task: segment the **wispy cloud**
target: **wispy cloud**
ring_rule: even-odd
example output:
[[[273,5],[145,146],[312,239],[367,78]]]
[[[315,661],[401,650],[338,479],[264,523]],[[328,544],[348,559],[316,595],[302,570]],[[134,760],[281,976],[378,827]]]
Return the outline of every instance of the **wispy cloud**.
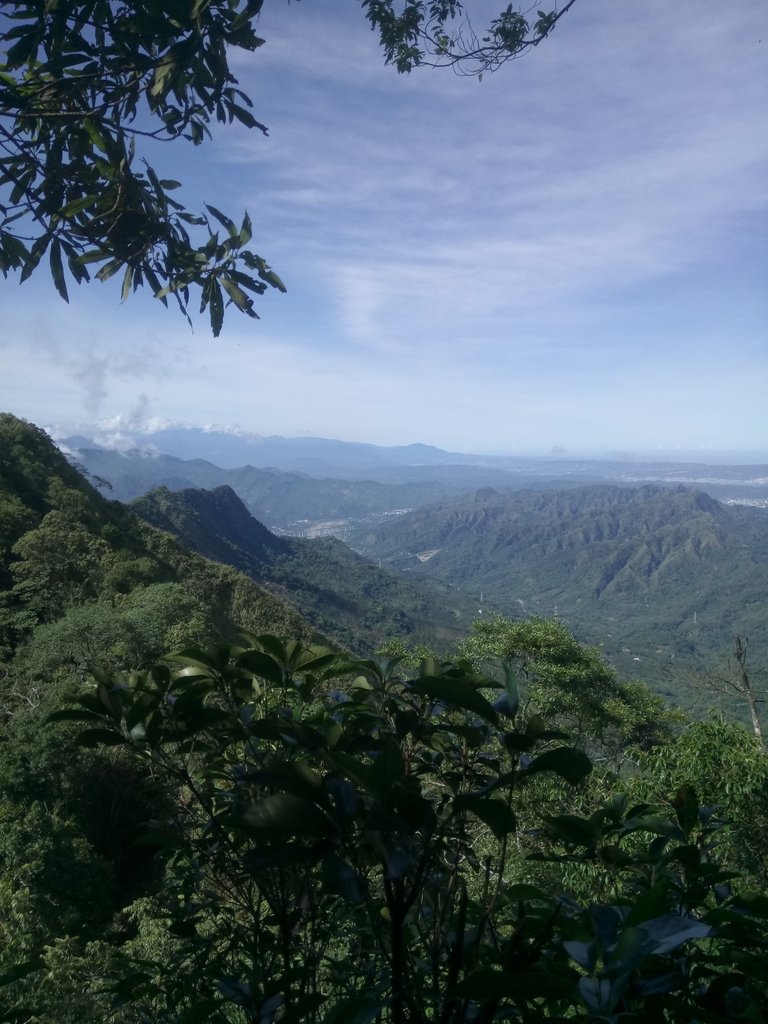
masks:
[[[579,0],[549,41],[530,56],[479,84],[442,72],[399,77],[387,67],[357,5],[269,4],[261,24],[268,45],[239,61],[238,72],[270,130],[270,138],[229,127],[185,166],[192,192],[227,209],[250,209],[257,248],[287,281],[289,294],[262,299],[258,325],[228,316],[224,337],[215,343],[145,301],[125,304],[77,296],[77,308],[28,312],[19,301],[4,307],[0,361],[15,365],[15,398],[29,407],[79,408],[94,419],[115,418],[114,431],[157,418],[186,423],[227,423],[262,433],[313,433],[385,442],[417,440],[474,449],[556,444],[641,448],[661,443],[747,447],[750,437],[768,436],[764,394],[768,381],[768,300],[759,271],[767,256],[768,162],[768,7],[701,0],[681,14],[665,0],[620,5],[613,0]],[[24,368],[22,352],[45,351],[44,365]],[[733,365],[739,368],[739,390],[728,385]]]
[[[618,291],[677,274],[716,257],[721,234],[733,219],[765,207],[766,133],[755,132],[754,120],[766,84],[756,72],[761,54],[744,42],[747,34],[720,7],[705,2],[696,19],[674,23],[665,4],[656,2],[637,10],[600,3],[584,17],[576,12],[541,53],[514,68],[514,83],[500,77],[481,86],[442,77],[439,88],[418,92],[409,84],[389,107],[338,94],[353,74],[362,74],[362,92],[383,80],[373,42],[333,19],[325,34],[300,36],[298,10],[288,30],[294,42],[280,44],[272,73],[292,76],[279,111],[279,140],[262,165],[268,178],[243,194],[249,205],[263,204],[284,248],[302,253],[295,270],[323,281],[350,341],[403,352],[416,340],[454,347],[450,338],[490,338],[506,321],[527,332],[538,326],[542,347],[569,309],[572,320]],[[306,53],[309,38],[320,48],[324,90],[317,92],[317,74]],[[439,81],[427,73],[418,85]]]

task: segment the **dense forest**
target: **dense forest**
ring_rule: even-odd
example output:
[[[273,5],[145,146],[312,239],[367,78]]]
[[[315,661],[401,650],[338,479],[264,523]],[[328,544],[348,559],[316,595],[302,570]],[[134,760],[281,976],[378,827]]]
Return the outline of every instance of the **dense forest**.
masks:
[[[423,578],[484,595],[485,606],[504,615],[557,615],[581,638],[600,647],[622,671],[655,679],[675,700],[691,704],[690,680],[723,660],[737,634],[747,634],[760,649],[768,643],[765,616],[765,581],[768,570],[768,518],[761,509],[725,505],[693,487],[647,485],[640,487],[593,486],[551,491],[533,490],[501,495],[490,489],[352,531],[348,542],[357,550],[388,565],[406,570],[411,578]]]
[[[441,601],[331,542],[278,538],[254,521],[231,491],[155,493],[130,507],[106,499],[75,470],[39,429],[5,414],[0,419],[0,638],[2,645],[0,780],[1,1019],[10,1022],[305,1022],[646,1021],[760,1021],[768,1010],[763,967],[768,948],[768,766],[759,740],[733,720],[692,721],[640,682],[623,682],[596,647],[584,647],[558,619],[491,617],[468,626],[456,604],[443,621],[442,649],[430,653],[425,642]],[[393,614],[400,600],[413,602],[399,619]]]

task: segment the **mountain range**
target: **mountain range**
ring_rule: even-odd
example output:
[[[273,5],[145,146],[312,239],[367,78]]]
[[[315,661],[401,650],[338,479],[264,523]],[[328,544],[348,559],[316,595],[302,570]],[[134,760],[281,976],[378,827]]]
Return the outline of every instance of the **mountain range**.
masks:
[[[765,607],[768,594],[768,516],[760,509],[726,506],[698,490],[647,485],[639,488],[595,486],[553,492],[531,491],[503,495],[489,489],[425,510],[418,510],[351,533],[349,541],[358,551],[423,579],[432,579],[482,595],[484,611],[512,615],[557,615],[584,641],[600,645],[624,672],[669,679],[681,661],[693,664],[726,658],[737,633],[749,635],[755,647],[765,650],[768,640]]]
[[[144,446],[122,450],[98,446],[86,438],[72,437],[61,444],[80,468],[118,500],[129,501],[157,487],[178,490],[230,486],[256,518],[276,532],[312,537],[328,535],[346,539],[351,529],[432,505],[491,486],[503,494],[525,489],[556,490],[609,482],[623,486],[637,485],[640,466],[624,463],[506,461],[508,467],[450,462],[454,455],[424,446],[388,449],[316,439],[265,439],[263,448],[232,438],[230,454],[280,454],[292,464],[285,453],[315,451],[345,463],[347,476],[319,476],[293,469],[253,466],[221,467],[201,458],[185,459]],[[673,486],[696,475],[707,475],[699,486],[708,493],[732,504],[768,505],[768,467],[659,465],[644,464],[643,470],[665,486]],[[194,438],[207,442],[208,449],[218,450],[233,437],[202,432],[181,432],[183,441],[190,444]],[[379,479],[352,478],[354,460],[363,460],[357,473],[378,475]],[[438,461],[418,463],[419,458]]]
[[[388,503],[392,508],[417,506],[426,501],[490,486],[501,492],[533,487],[560,487],[591,483],[630,484],[650,483],[694,485],[723,501],[768,506],[768,466],[636,459],[624,454],[605,458],[567,458],[557,453],[546,457],[491,456],[449,452],[424,444],[390,447],[306,437],[290,438],[232,434],[220,431],[170,429],[149,434],[121,436],[99,444],[83,436],[67,437],[61,442],[88,471],[107,477],[115,487],[141,492],[136,488],[166,485],[178,490],[184,486],[215,486],[202,480],[203,469],[188,466],[199,461],[216,466],[220,475],[215,485],[230,483],[254,514],[276,526],[240,484],[236,477],[223,475],[225,470],[242,472],[249,468],[300,474],[300,478],[337,480],[337,491],[343,491],[341,481],[424,486],[414,499],[393,492]],[[116,455],[121,452],[131,455],[129,464],[121,464]],[[172,456],[173,462],[150,464],[160,456]],[[372,503],[382,505],[380,494]],[[142,458],[149,464],[140,468]]]

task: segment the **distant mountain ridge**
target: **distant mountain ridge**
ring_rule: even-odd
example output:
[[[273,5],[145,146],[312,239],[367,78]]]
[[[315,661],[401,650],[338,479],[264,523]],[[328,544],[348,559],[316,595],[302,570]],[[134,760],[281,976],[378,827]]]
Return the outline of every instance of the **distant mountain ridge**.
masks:
[[[272,595],[287,596],[317,630],[352,648],[378,643],[390,631],[413,639],[450,638],[467,627],[475,614],[558,615],[581,641],[599,644],[625,676],[638,675],[655,685],[671,678],[677,664],[715,666],[728,658],[735,634],[747,635],[759,661],[768,647],[765,610],[768,593],[768,516],[759,510],[724,506],[703,493],[681,487],[554,486],[510,494],[485,486],[422,509],[371,519],[353,536],[358,555],[330,537],[314,543],[275,535],[254,519],[228,486],[216,491],[223,473],[241,485],[257,476],[280,497],[299,497],[316,513],[326,482],[330,485],[327,500],[347,512],[351,495],[365,511],[364,501],[347,480],[322,481],[274,470],[220,470],[208,463],[99,450],[87,469],[101,476],[112,460],[123,468],[126,478],[145,489],[158,469],[183,489],[191,466],[199,471],[213,494],[159,492],[142,501],[144,515],[209,558],[235,566],[251,576],[247,580],[228,569],[189,561],[164,535],[152,531],[154,549],[146,556],[127,521],[114,503],[98,497],[62,458],[46,455],[50,443],[42,432],[8,416],[0,418],[8,439],[0,454],[0,481],[7,493],[0,533],[6,556],[4,589],[12,589],[17,557],[12,547],[52,506],[47,495],[52,478],[60,477],[66,488],[84,494],[100,531],[92,542],[85,521],[51,548],[99,611],[110,608],[110,587],[121,594],[140,580],[155,587],[155,563],[161,566],[160,584],[190,581],[196,600],[206,600],[215,613],[219,592],[227,594],[227,621],[242,621],[242,595],[274,618],[300,617]],[[124,544],[98,568],[108,583],[78,567],[78,545],[110,546],[123,536]],[[26,614],[22,590],[17,590],[9,629]],[[35,593],[46,616],[51,596],[43,583]],[[366,491],[392,498],[387,487]],[[184,580],[176,576],[175,564],[186,566]],[[385,570],[406,569],[404,579]],[[270,593],[251,588],[258,579]],[[412,584],[441,583],[441,590]],[[102,524],[102,510],[112,507]]]
[[[8,414],[0,413],[0,657],[5,669],[19,650],[54,671],[63,666],[88,667],[114,656],[116,665],[124,667],[204,637],[228,638],[243,629],[293,634],[310,640],[315,631],[290,604],[226,565],[214,565],[150,526],[122,504],[106,499],[72,467],[43,431]]]
[[[367,465],[409,465],[459,463],[465,458],[428,444],[417,443],[397,446],[383,446],[362,442],[347,442],[312,436],[287,437],[276,435],[267,436],[192,428],[168,428],[135,436],[129,447],[147,448],[183,459],[204,459],[224,468],[236,468],[247,465],[263,468],[273,466],[301,471],[307,466],[333,465],[360,468]],[[93,442],[83,445],[86,437],[66,438],[66,444],[75,443],[77,447],[93,447]]]
[[[380,484],[419,484],[445,488],[444,495],[490,486],[506,491],[530,487],[565,487],[590,483],[635,484],[647,482],[692,484],[720,499],[768,507],[768,464],[742,465],[731,463],[719,465],[682,461],[639,459],[620,455],[604,458],[577,458],[556,454],[548,456],[495,456],[450,452],[425,444],[386,447],[371,444],[310,437],[264,437],[211,430],[173,428],[146,434],[122,435],[100,445],[80,435],[61,441],[88,466],[88,450],[131,450],[135,458],[167,455],[183,461],[202,460],[227,470],[250,468],[301,474],[315,478],[376,482]],[[186,486],[212,486],[177,472],[173,474],[187,480]],[[261,514],[246,494],[239,493],[257,515]],[[155,478],[153,487],[167,482]],[[217,484],[233,482],[228,479],[218,479]],[[415,506],[423,502],[403,503]]]
[[[349,540],[356,550],[418,575],[483,594],[485,606],[507,614],[559,615],[584,641],[603,644],[626,671],[639,659],[667,671],[675,658],[727,656],[736,632],[748,633],[755,647],[768,645],[765,610],[768,593],[768,517],[760,510],[724,506],[702,492],[679,487],[670,489],[647,485],[640,488],[590,487],[558,492],[533,491],[502,495],[488,490],[426,510],[418,510],[368,530],[358,529]]]
[[[111,496],[125,503],[157,487],[164,487],[173,491],[198,488],[210,489],[222,486],[231,486],[253,515],[270,527],[298,532],[312,524],[378,515],[437,502],[459,491],[436,481],[388,485],[366,480],[355,481],[312,477],[299,473],[243,466],[233,469],[223,469],[202,459],[186,460],[163,454],[152,454],[136,449],[123,452],[100,448],[87,448],[76,450],[75,461],[93,478],[109,481]]]

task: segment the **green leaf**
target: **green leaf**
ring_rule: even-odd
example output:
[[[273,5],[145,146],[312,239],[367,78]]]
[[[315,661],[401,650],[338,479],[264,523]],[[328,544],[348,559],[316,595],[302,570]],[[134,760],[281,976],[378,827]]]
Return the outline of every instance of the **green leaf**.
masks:
[[[254,318],[258,318],[253,308],[253,300],[228,276],[221,273],[219,280],[224,289],[239,310],[246,313]]]
[[[403,757],[398,744],[394,739],[389,739],[373,762],[370,773],[371,785],[383,796],[395,783],[404,778],[405,767]]]
[[[0,975],[0,988],[27,976],[43,968],[44,964],[41,959],[37,958],[31,960],[25,961],[15,965]]]
[[[336,855],[332,855],[323,861],[323,872],[324,884],[328,891],[336,893],[352,904],[358,905],[364,902],[367,891],[367,885],[365,880],[347,861]]]
[[[224,311],[222,293],[218,282],[212,280],[210,291],[210,320],[212,332],[214,337],[218,337],[221,331],[223,325]]]
[[[514,832],[516,828],[516,818],[506,801],[492,798],[482,799],[464,797],[460,796],[454,800],[453,805],[456,810],[466,810],[473,814],[487,825],[491,830],[496,839],[500,840],[505,836]]]
[[[650,953],[656,956],[660,956],[691,940],[706,938],[712,933],[712,928],[703,922],[695,919],[683,917],[679,915],[666,915],[655,919],[647,921],[637,927],[637,931],[646,936],[651,945]]]
[[[109,150],[104,136],[91,117],[85,117],[81,122],[87,133],[89,139],[92,144],[105,155],[109,157]]]
[[[268,270],[259,273],[259,277],[273,287],[284,294],[287,290],[285,285],[275,272]]]
[[[509,999],[513,1002],[524,1002],[539,998],[551,999],[571,995],[578,973],[572,968],[559,964],[546,969],[537,965],[518,972],[497,970],[492,968],[481,969],[473,972],[453,990],[452,995],[476,1000],[483,1004]]]
[[[648,814],[626,819],[624,828],[625,832],[643,831],[677,841],[684,842],[686,837],[677,825],[660,815]]]
[[[107,258],[108,253],[102,249],[94,249],[82,254],[77,257],[78,262],[83,265],[102,261]]]
[[[679,788],[673,801],[673,805],[679,825],[685,835],[689,836],[691,832],[699,823],[699,801],[695,790],[689,784]]]
[[[264,798],[251,804],[243,815],[243,820],[251,829],[274,833],[297,835],[326,835],[331,827],[330,821],[318,806],[306,799],[290,794],[276,794]]]
[[[362,993],[344,999],[334,1006],[326,1020],[328,1024],[370,1024],[380,1013],[383,1008],[383,1003],[371,993]]]
[[[237,238],[239,233],[234,222],[226,215],[215,207],[209,204],[205,204],[206,208],[211,214],[228,232],[231,238]]]
[[[209,1022],[216,1019],[216,1016],[226,1004],[226,1000],[219,1000],[210,998],[197,1001],[177,1018],[177,1024],[209,1024]]]
[[[265,135],[269,134],[266,126],[257,120],[249,110],[237,104],[232,103],[229,105],[230,119],[235,118],[250,129],[258,129]]]
[[[507,660],[502,661],[507,699],[507,707],[506,712],[510,717],[514,718],[519,708],[520,702],[520,695],[517,675],[513,667]]]
[[[561,747],[543,753],[534,759],[531,764],[519,773],[520,778],[544,771],[549,771],[553,772],[571,784],[579,784],[592,770],[592,762],[584,752],[576,748],[570,747]]]
[[[219,671],[225,667],[229,659],[228,655],[230,650],[225,644],[204,649],[198,648],[189,648],[166,655],[163,660],[173,663],[178,663],[195,668],[215,672]]]
[[[252,650],[246,650],[237,656],[237,662],[239,666],[258,677],[281,686],[285,684],[285,675],[282,667],[273,657],[260,651]]]
[[[551,894],[536,886],[526,883],[516,883],[506,888],[505,893],[510,899],[522,901],[522,902],[531,901],[544,902],[551,905],[553,899]]]
[[[369,793],[375,793],[375,786],[372,780],[372,770],[371,766],[348,754],[339,751],[322,750],[319,754],[325,762],[333,771],[345,777],[357,787]]]
[[[129,263],[126,268],[122,284],[121,293],[121,301],[125,301],[130,294],[133,281],[134,269]]]
[[[432,700],[453,708],[469,711],[496,725],[498,716],[489,702],[477,689],[474,685],[463,680],[440,676],[421,678],[410,683],[409,687],[417,693],[423,694]]]
[[[600,828],[592,821],[574,815],[566,814],[567,815],[548,816],[543,819],[547,822],[549,834],[558,839],[572,845],[588,847],[593,845],[600,835]]]
[[[51,240],[51,234],[47,233],[38,238],[33,244],[29,252],[29,256],[25,263],[19,279],[22,284],[33,272],[37,267]]]
[[[71,202],[63,207],[60,212],[61,218],[69,218],[98,202],[100,197],[97,195],[87,195]]]
[[[238,241],[240,246],[246,245],[251,240],[252,234],[252,224],[250,218],[246,211],[244,215],[240,230],[238,237]]]
[[[589,973],[593,972],[596,964],[597,947],[595,943],[577,940],[563,942],[563,947],[572,959],[581,967]]]
[[[625,922],[628,927],[633,927],[644,922],[660,916],[667,907],[669,886],[666,879],[662,879],[640,894],[634,901]]]
[[[101,746],[113,746],[125,744],[127,740],[121,735],[108,729],[92,729],[81,732],[74,741],[77,746],[88,748],[95,748]]]
[[[124,262],[122,259],[116,258],[111,260],[98,270],[96,274],[96,278],[103,282],[107,280],[119,271]]]

